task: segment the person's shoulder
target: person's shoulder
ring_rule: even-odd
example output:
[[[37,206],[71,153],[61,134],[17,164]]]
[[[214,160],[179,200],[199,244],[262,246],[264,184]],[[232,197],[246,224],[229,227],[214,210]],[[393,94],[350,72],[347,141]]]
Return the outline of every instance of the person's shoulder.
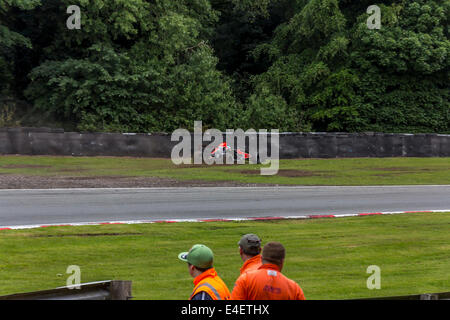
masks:
[[[242,273],[238,276],[238,277],[236,281],[236,283],[246,281],[247,277],[247,276],[249,272],[244,272]]]
[[[293,287],[297,287],[297,286],[299,287],[298,283],[294,280],[288,277],[284,274],[280,272],[279,271],[279,275],[282,280],[283,278],[283,280],[288,286]]]
[[[254,261],[250,264],[247,267],[245,271],[246,272],[248,272],[258,270],[258,269],[262,264],[260,260],[256,260]]]
[[[247,282],[245,283],[251,282],[257,277],[261,270],[256,269],[254,270],[250,270],[243,273],[238,277],[237,282]]]
[[[302,290],[299,284],[294,280],[286,277],[286,279],[289,284],[289,286],[294,290],[303,292],[302,291]]]
[[[244,273],[249,277],[249,278],[257,276],[259,274],[265,273],[268,270],[260,269],[259,270],[259,266],[258,268],[250,270]]]
[[[211,296],[206,292],[204,291],[202,291],[193,296],[191,300],[213,300]]]

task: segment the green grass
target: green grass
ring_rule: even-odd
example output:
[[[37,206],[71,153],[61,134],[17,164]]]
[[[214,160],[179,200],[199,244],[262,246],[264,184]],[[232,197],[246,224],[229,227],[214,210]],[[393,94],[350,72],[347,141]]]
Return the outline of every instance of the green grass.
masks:
[[[272,176],[260,176],[260,165],[216,165],[212,166],[204,165],[199,166],[187,165],[176,166],[168,159],[138,158],[110,157],[77,157],[19,156],[0,156],[0,174],[10,174],[52,176],[116,176],[173,178],[180,180],[227,181],[246,183],[262,183],[288,185],[406,185],[429,184],[450,184],[450,158],[367,158],[333,159],[305,159],[281,160],[279,174]]]
[[[138,299],[187,299],[193,287],[186,264],[177,259],[177,254],[188,249],[195,243],[202,243],[211,247],[215,253],[215,267],[231,289],[242,263],[238,254],[237,241],[244,233],[257,233],[265,241],[281,241],[287,249],[287,257],[283,273],[298,282],[304,290],[307,299],[346,299],[364,297],[388,296],[450,291],[450,213],[419,213],[409,214],[330,219],[279,221],[184,223],[169,224],[111,225],[76,227],[54,227],[24,230],[0,230],[0,295],[52,288],[65,285],[68,276],[65,272],[69,265],[79,265],[81,269],[81,281],[86,282],[112,279],[133,281],[133,295]],[[365,284],[369,275],[365,271],[369,265],[378,265],[381,269],[381,290],[368,290]]]

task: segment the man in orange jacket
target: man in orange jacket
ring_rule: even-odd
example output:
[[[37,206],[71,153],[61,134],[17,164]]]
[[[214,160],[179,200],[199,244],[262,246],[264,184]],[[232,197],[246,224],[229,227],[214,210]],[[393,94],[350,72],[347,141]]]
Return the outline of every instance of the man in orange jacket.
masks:
[[[196,244],[187,252],[183,252],[178,255],[179,259],[188,263],[189,273],[194,279],[194,289],[189,299],[190,300],[226,300],[230,299],[230,292],[226,285],[218,275],[213,266],[213,253],[211,249],[206,246],[200,244]]]
[[[257,270],[262,264],[261,257],[260,252],[261,254],[261,239],[257,235],[253,234],[247,234],[242,237],[238,243],[241,258],[244,263],[240,270],[240,274],[254,270]]]
[[[303,292],[298,284],[281,273],[284,264],[285,256],[285,248],[279,242],[269,242],[264,246],[262,254],[262,265],[256,270],[244,273],[237,280],[231,296],[231,300],[305,300]]]

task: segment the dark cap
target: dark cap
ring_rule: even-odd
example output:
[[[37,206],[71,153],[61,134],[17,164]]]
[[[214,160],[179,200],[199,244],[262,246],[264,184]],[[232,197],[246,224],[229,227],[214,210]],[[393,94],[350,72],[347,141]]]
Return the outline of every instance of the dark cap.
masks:
[[[262,259],[268,262],[277,264],[277,265],[281,264],[282,261],[285,257],[285,250],[284,246],[280,243],[278,242],[268,242],[264,247],[262,253]]]
[[[238,243],[239,246],[243,249],[244,253],[248,254],[252,254],[255,255],[260,253],[261,241],[261,240],[257,235],[253,234],[247,234],[242,237]]]

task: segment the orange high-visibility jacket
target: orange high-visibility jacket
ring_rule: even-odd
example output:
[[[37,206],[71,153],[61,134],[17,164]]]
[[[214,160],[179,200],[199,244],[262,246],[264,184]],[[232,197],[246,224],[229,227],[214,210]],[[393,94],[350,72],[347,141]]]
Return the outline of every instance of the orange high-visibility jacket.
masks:
[[[190,300],[198,293],[203,291],[207,293],[213,300],[229,300],[231,295],[229,290],[226,285],[223,281],[218,275],[214,268],[212,268],[207,270],[198,276],[194,279],[194,283],[195,287],[189,299]]]
[[[242,275],[243,273],[251,271],[256,270],[262,265],[261,256],[260,254],[257,255],[247,260],[242,266],[240,270],[240,274]]]
[[[299,285],[295,282],[282,274],[278,266],[273,264],[264,264],[254,271],[246,272],[239,277],[232,292],[231,299],[234,300],[305,300],[303,292]]]

